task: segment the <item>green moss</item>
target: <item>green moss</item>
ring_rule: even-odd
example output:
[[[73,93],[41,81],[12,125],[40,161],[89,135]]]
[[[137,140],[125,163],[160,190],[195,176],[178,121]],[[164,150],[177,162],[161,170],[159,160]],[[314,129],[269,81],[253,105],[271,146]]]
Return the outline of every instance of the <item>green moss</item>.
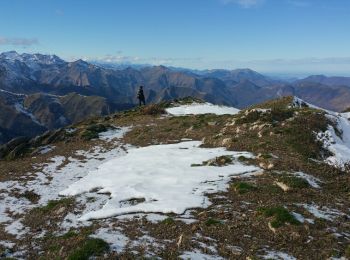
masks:
[[[259,207],[258,212],[262,214],[266,217],[274,217],[274,218],[271,222],[271,226],[275,228],[281,227],[282,226],[286,223],[288,223],[294,225],[299,225],[300,223],[293,215],[288,212],[288,210],[281,206],[275,206],[277,207],[264,208],[260,208]]]
[[[250,191],[253,191],[257,189],[256,186],[250,184],[245,182],[237,182],[232,185],[235,191],[241,194],[246,193]]]
[[[101,239],[94,238],[90,238],[85,241],[83,245],[70,254],[67,259],[70,260],[88,260],[90,257],[99,255],[108,250],[110,248],[109,247],[108,243]]]

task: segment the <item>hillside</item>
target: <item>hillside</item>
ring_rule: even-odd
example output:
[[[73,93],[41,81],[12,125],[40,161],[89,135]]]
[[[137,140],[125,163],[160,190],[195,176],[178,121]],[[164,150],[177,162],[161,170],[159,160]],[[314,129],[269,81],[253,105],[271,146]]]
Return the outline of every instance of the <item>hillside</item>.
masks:
[[[121,104],[117,104],[110,102],[105,98],[98,96],[83,96],[76,93],[71,93],[65,96],[61,96],[39,93],[27,95],[23,94],[21,95],[5,91],[0,91],[0,144],[5,143],[16,137],[22,136],[30,138],[43,133],[48,130],[52,130],[78,122],[94,116],[101,116],[109,114],[122,109],[130,108],[130,105]]]
[[[286,97],[240,110],[230,107],[221,107],[190,98],[174,101],[170,101],[87,120],[31,139],[19,139],[0,147],[0,195],[4,201],[0,207],[0,256],[5,257],[36,259],[40,258],[85,259],[93,255],[100,259],[112,258],[129,259],[137,258],[186,259],[336,259],[350,257],[349,237],[350,145],[350,125],[347,114],[334,113],[317,108],[297,98]]]

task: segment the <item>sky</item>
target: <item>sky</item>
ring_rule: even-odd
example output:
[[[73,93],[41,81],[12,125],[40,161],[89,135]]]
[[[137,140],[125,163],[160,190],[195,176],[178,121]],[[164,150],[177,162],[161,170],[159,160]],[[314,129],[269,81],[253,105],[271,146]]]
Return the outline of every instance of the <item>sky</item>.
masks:
[[[196,69],[207,69],[222,68],[226,69],[247,68],[270,74],[305,74],[350,75],[350,0],[345,0],[0,0],[0,52],[14,50],[18,52],[55,54],[67,60],[84,59],[110,62],[163,65]]]

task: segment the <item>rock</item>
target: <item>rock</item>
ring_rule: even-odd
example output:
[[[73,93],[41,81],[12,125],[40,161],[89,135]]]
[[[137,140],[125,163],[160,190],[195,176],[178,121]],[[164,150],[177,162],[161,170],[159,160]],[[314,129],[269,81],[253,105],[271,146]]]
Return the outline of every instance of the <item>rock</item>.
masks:
[[[193,126],[191,126],[191,127],[185,130],[186,135],[187,134],[193,131]]]
[[[274,168],[274,164],[272,163],[268,163],[268,164],[264,162],[260,162],[259,165],[259,167],[264,169],[267,170],[272,170],[270,169]]]
[[[282,190],[286,192],[290,190],[290,187],[285,184],[281,182],[275,181],[275,184],[281,188]]]
[[[215,121],[211,121],[213,122],[208,122],[209,127],[210,126],[214,126],[217,125],[217,122]]]
[[[57,215],[60,215],[65,212],[66,208],[64,207],[60,207],[59,209],[55,211],[56,216]]]
[[[274,233],[276,233],[277,230],[276,229],[272,227],[271,222],[269,222],[268,225],[269,229]]]
[[[233,140],[231,139],[233,138],[226,138],[224,139],[223,139],[221,144],[223,145],[221,146],[226,146],[224,147],[231,145]]]
[[[269,163],[267,166],[267,169],[270,170],[273,168],[274,168],[274,164],[273,163]]]

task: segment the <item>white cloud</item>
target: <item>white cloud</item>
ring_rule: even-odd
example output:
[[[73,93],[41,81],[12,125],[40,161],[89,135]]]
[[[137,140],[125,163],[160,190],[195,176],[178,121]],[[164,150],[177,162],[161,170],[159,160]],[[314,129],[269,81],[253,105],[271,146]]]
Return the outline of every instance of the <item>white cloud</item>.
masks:
[[[90,61],[105,62],[104,63],[127,64],[142,64],[157,65],[174,66],[178,66],[178,64],[184,64],[200,62],[201,58],[182,58],[160,57],[147,57],[129,56],[121,55],[122,51],[118,51],[116,55],[106,55],[98,57],[84,57],[81,59],[85,60]],[[75,60],[78,58],[76,57],[71,57],[67,60]]]
[[[37,39],[33,38],[16,38],[0,37],[0,45],[5,45],[20,46],[24,47],[34,45],[39,44],[39,42]]]
[[[350,67],[350,57],[331,57],[317,58],[313,57],[294,59],[286,59],[282,58],[278,59],[242,60],[234,59],[209,59],[202,57],[185,58],[159,57],[150,57],[122,56],[119,51],[116,55],[106,55],[98,57],[70,57],[68,60],[72,61],[80,58],[87,61],[94,61],[115,64],[122,64],[126,65],[131,64],[140,65],[144,64],[155,65],[159,65],[197,69],[227,69],[248,68],[265,73],[284,73],[311,74],[344,75],[349,75]]]
[[[250,8],[255,7],[260,5],[265,1],[263,0],[223,0],[221,1],[225,4],[234,3],[239,5],[244,8]]]

